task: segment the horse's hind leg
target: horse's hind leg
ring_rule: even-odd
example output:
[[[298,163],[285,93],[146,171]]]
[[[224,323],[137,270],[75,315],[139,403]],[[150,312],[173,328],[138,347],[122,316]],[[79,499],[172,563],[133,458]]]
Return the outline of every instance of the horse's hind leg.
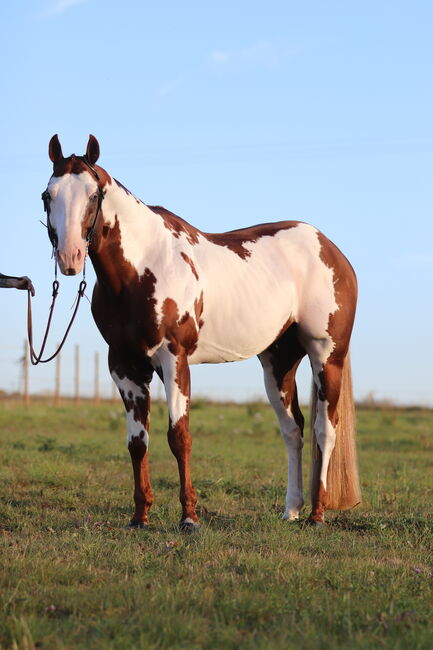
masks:
[[[295,377],[296,371],[301,360],[307,354],[297,339],[296,325],[292,325],[280,338],[265,351],[259,355],[263,368],[265,386],[268,398],[278,418],[281,432],[288,451],[288,477],[285,510],[283,519],[296,520],[303,505],[302,456],[304,419],[299,407]]]
[[[317,275],[311,279],[300,310],[300,339],[310,357],[316,398],[313,403],[312,416],[313,431],[315,439],[312,476],[312,511],[309,519],[310,523],[324,523],[324,509],[338,509],[354,506],[360,497],[357,481],[357,467],[354,447],[353,396],[348,371],[348,350],[356,308],[357,286],[355,273],[347,260],[336,247],[323,236],[319,234],[321,264],[317,265]]]
[[[153,495],[149,477],[148,464],[149,415],[150,403],[150,383],[153,373],[153,369],[149,362],[133,360],[109,349],[109,366],[112,377],[118,388],[126,409],[127,431],[127,441],[132,463],[134,479],[134,493],[135,511],[129,525],[132,528],[144,528],[148,522],[148,512],[153,500]]]
[[[308,522],[315,524],[320,524],[324,522],[324,510],[329,507],[328,482],[328,472],[330,461],[336,442],[336,435],[338,420],[337,407],[342,384],[342,374],[344,359],[334,352],[323,363],[324,349],[329,347],[329,340],[313,340],[308,346],[308,352],[312,366],[315,395],[313,402],[315,406],[312,410],[312,426],[317,445],[312,471],[311,486],[312,509]]]

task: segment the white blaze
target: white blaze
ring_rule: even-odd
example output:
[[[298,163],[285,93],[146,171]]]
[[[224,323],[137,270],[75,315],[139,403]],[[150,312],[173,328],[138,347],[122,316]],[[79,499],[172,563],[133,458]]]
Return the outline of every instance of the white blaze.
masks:
[[[82,223],[89,201],[89,197],[97,191],[97,183],[87,171],[80,174],[66,174],[60,177],[52,177],[47,188],[51,196],[49,220],[56,232],[58,241],[57,255],[60,268],[63,273],[68,269],[73,269],[77,274],[81,271],[86,254],[87,244],[82,235]]]

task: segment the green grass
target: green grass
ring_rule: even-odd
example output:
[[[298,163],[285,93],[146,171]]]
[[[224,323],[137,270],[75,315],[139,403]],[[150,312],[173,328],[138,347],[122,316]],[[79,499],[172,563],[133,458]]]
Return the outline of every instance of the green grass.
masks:
[[[120,406],[66,406],[56,409],[38,403],[25,410],[18,404],[4,402],[0,404],[0,647],[27,650],[35,648],[58,649],[248,648],[273,649],[377,648],[408,649],[430,648],[432,643],[432,491],[433,411],[365,410],[358,411],[358,444],[364,505],[348,513],[329,513],[327,526],[319,530],[305,526],[306,510],[300,523],[291,524],[280,519],[285,496],[286,456],[270,407],[260,404],[223,406],[197,402],[192,410],[193,450],[192,472],[199,497],[202,530],[196,535],[184,536],[177,531],[179,515],[177,467],[166,442],[166,410],[158,404],[152,410],[150,467],[155,496],[149,531],[129,531],[124,528],[132,513],[132,474],[125,444],[124,419]],[[308,486],[309,447],[305,447],[305,481]]]

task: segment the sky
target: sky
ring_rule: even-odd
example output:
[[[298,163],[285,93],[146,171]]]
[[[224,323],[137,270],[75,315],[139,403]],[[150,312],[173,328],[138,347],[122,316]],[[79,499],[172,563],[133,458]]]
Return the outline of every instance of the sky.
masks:
[[[360,294],[351,352],[356,397],[433,406],[433,38],[433,4],[430,0],[357,2],[221,0],[217,3],[90,0],[15,0],[0,7],[0,130],[0,217],[2,237],[0,273],[31,276],[37,292],[33,305],[36,344],[40,341],[50,302],[54,269],[40,197],[53,170],[47,152],[49,137],[58,132],[65,155],[84,153],[90,132],[98,138],[101,150],[100,165],[146,203],[163,205],[204,231],[217,232],[269,221],[296,219],[314,224],[340,247],[357,271]],[[82,393],[93,394],[94,354],[101,356],[101,392],[111,396],[111,382],[105,362],[107,349],[92,320],[89,301],[84,302],[61,357],[62,391],[73,393],[74,348],[80,345]],[[192,396],[242,400],[264,397],[260,364],[254,359],[240,363],[192,368]],[[0,390],[15,391],[22,385],[21,361],[26,333],[26,292],[1,289]],[[61,277],[60,294],[49,351],[63,335],[80,278]],[[55,367],[51,364],[30,369],[30,390],[49,393],[54,387]],[[301,400],[308,401],[310,377],[308,361],[298,371]],[[95,275],[88,264],[89,297]],[[153,393],[162,394],[158,378]]]

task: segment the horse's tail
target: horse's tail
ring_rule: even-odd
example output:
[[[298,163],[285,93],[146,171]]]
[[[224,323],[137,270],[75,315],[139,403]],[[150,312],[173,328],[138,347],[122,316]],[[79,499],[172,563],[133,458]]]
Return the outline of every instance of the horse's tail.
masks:
[[[335,446],[330,459],[327,476],[327,509],[342,510],[353,508],[361,502],[361,493],[359,481],[357,457],[355,443],[355,413],[352,384],[350,357],[348,352],[344,362],[340,395],[337,407],[338,420]],[[321,468],[317,466],[320,461],[319,450],[314,433],[313,426],[317,404],[317,390],[313,381],[311,407],[312,451],[312,481]]]

